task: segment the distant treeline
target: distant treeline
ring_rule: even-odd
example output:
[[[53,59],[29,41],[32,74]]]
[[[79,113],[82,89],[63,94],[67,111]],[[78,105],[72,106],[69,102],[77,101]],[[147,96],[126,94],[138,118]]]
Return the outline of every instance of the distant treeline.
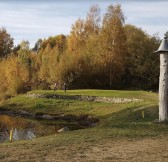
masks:
[[[55,82],[59,83],[59,87],[62,88],[65,81],[69,89],[84,88],[111,89],[157,89],[158,85],[159,69],[159,56],[153,53],[158,47],[160,43],[160,39],[156,36],[150,36],[140,28],[129,24],[125,24],[125,17],[122,11],[121,6],[117,4],[108,6],[107,10],[103,17],[100,16],[100,8],[96,5],[92,6],[88,12],[85,19],[78,19],[72,26],[70,34],[68,36],[62,35],[52,36],[47,39],[39,39],[36,43],[33,49],[30,49],[28,41],[23,41],[17,46],[13,47],[13,38],[7,33],[6,29],[2,28],[0,30],[0,92],[6,95],[10,95],[25,92],[31,89],[47,89],[52,86]]]

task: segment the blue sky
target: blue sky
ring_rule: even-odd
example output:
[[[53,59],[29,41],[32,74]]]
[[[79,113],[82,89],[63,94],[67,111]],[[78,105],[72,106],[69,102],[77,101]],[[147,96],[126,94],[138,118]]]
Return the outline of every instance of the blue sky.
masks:
[[[69,35],[71,28],[72,24],[79,18],[85,18],[90,6],[94,4],[98,4],[101,9],[101,14],[104,14],[108,5],[113,4],[120,3],[126,17],[126,24],[129,23],[140,27],[144,30],[151,35],[158,33],[161,38],[163,37],[165,32],[168,31],[168,0],[26,0],[0,0],[0,27],[5,27],[14,39],[15,44],[19,43],[23,40],[28,40],[33,48],[35,42],[40,38],[47,38],[50,36],[61,34]]]

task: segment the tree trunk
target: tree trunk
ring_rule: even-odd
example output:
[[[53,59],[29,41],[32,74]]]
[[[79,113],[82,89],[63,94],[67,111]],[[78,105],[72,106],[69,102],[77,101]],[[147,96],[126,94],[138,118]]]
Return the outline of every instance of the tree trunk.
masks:
[[[165,54],[160,54],[160,72],[159,89],[159,121],[162,122],[168,121],[168,55],[167,53]]]
[[[111,75],[112,71],[111,66],[110,64],[110,70],[109,74],[110,72],[109,79],[109,84],[111,90],[112,84],[112,73]]]

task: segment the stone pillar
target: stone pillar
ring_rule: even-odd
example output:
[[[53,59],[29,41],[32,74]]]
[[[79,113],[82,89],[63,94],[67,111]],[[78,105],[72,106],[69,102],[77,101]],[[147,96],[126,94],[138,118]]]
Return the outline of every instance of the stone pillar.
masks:
[[[160,46],[158,50],[158,51],[155,52],[160,54],[160,70],[159,87],[159,122],[164,122],[168,121],[168,43],[166,37],[162,40],[162,41]]]
[[[159,120],[160,122],[164,121],[168,121],[168,53],[164,53],[166,54],[160,54],[160,71],[159,88]]]

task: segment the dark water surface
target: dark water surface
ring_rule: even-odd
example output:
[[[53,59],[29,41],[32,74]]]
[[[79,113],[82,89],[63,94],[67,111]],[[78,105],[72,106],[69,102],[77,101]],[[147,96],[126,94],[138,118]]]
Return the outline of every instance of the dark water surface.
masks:
[[[13,140],[19,140],[32,139],[36,137],[48,135],[56,133],[58,129],[54,126],[49,125],[45,124],[43,124],[40,122],[34,120],[26,119],[18,117],[13,117],[6,115],[0,115],[0,142],[9,141],[10,131],[11,130],[13,130]]]

